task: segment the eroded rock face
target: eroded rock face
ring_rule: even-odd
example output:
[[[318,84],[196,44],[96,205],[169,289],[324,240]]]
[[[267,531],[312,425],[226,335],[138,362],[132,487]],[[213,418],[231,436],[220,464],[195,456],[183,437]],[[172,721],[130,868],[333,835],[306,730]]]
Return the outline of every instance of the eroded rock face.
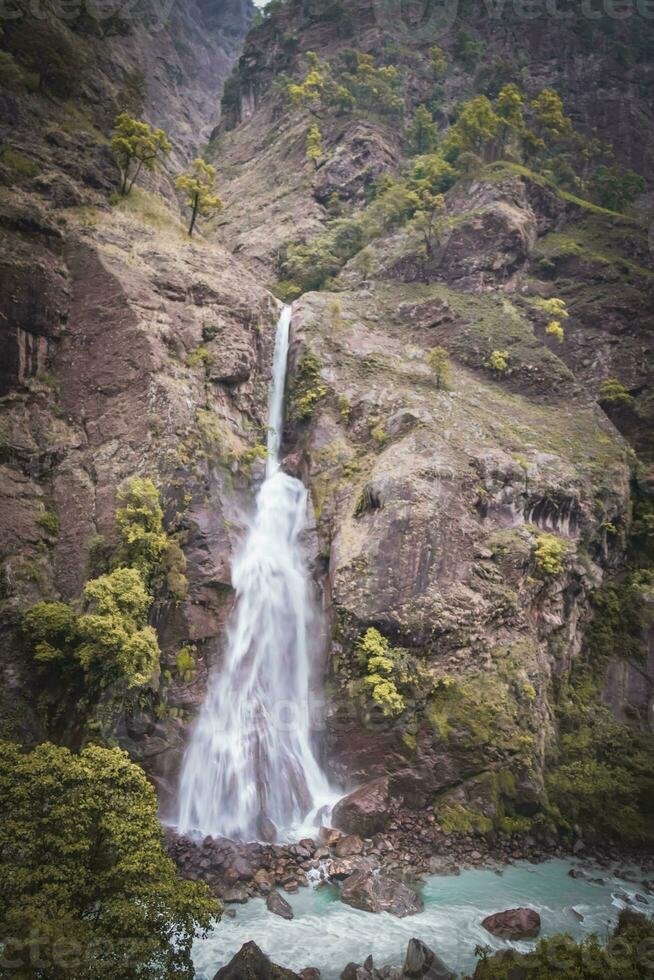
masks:
[[[355,908],[376,913],[386,911],[395,916],[404,917],[421,912],[425,906],[422,897],[404,884],[378,874],[358,870],[347,878],[341,890],[341,901]]]
[[[514,940],[535,938],[540,932],[541,922],[539,914],[530,908],[518,908],[508,910],[488,916],[482,921],[482,925],[487,931],[500,938]]]

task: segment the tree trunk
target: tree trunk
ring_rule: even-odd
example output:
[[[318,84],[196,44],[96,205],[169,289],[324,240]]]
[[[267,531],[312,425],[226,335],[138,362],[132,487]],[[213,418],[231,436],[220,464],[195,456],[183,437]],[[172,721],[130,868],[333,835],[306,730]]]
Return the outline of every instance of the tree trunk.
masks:
[[[197,215],[199,202],[199,195],[195,194],[194,200],[191,220],[188,234],[190,238],[193,233]]]

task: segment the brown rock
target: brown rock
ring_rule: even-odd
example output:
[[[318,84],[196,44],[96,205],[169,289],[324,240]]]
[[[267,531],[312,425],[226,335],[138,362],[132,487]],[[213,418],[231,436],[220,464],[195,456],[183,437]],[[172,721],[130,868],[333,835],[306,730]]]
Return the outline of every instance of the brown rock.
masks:
[[[291,971],[273,964],[254,942],[247,942],[226,966],[222,967],[214,976],[213,980],[300,980],[299,975]]]
[[[389,820],[389,807],[390,803],[389,782],[387,777],[380,777],[364,785],[339,801],[334,808],[332,816],[334,825],[349,834],[358,834],[363,837],[369,837],[378,832],[384,830]]]
[[[343,836],[343,832],[335,828],[320,826],[318,833],[319,837],[322,842],[329,847],[331,847]]]
[[[530,908],[516,908],[493,914],[485,918],[482,922],[482,926],[492,934],[500,938],[512,940],[535,938],[540,932],[541,922],[539,914]]]
[[[421,912],[425,906],[422,897],[405,885],[392,879],[368,871],[358,870],[348,877],[341,890],[341,901],[355,908],[376,913],[384,911],[399,917],[403,917]]]
[[[292,908],[289,904],[278,891],[274,890],[267,896],[266,905],[269,911],[287,920],[293,919],[294,915]]]

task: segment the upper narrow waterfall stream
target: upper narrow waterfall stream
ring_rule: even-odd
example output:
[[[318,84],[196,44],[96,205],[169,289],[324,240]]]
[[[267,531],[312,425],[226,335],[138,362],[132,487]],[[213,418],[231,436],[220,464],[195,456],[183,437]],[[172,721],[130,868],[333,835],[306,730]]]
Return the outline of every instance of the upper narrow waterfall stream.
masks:
[[[249,840],[260,838],[269,820],[282,836],[290,834],[313,811],[332,801],[329,785],[313,752],[310,682],[319,619],[300,542],[307,506],[307,490],[300,481],[281,471],[280,462],[291,309],[285,306],[278,321],[269,409],[267,476],[258,494],[254,519],[233,564],[232,579],[237,598],[229,627],[224,660],[212,678],[182,766],[179,793],[178,827],[181,832]]]

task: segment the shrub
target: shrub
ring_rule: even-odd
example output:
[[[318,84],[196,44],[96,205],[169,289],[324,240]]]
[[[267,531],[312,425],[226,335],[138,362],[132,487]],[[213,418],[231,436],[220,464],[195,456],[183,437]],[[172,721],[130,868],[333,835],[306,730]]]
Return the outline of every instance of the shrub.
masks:
[[[306,146],[306,159],[317,163],[322,158],[322,137],[320,129],[315,122],[310,128],[307,135]]]
[[[509,360],[509,353],[505,350],[493,350],[488,359],[484,362],[484,366],[498,373],[502,373],[507,372]]]
[[[437,345],[429,351],[427,355],[427,363],[436,376],[438,389],[449,387],[451,380],[451,366],[448,353],[446,349]]]
[[[545,331],[547,335],[555,337],[557,341],[562,342],[564,338],[565,334],[560,322],[558,321],[551,321],[547,326]]]
[[[136,568],[120,568],[86,584],[82,593],[90,611],[79,617],[76,627],[83,642],[76,651],[76,656],[85,671],[88,686],[101,690],[115,682],[123,683],[127,688],[141,687],[149,683],[158,668],[160,653],[156,632],[147,623],[147,615],[153,600]]]
[[[625,386],[615,378],[610,378],[601,383],[599,394],[599,402],[608,405],[630,407],[634,404],[634,399]]]
[[[157,569],[168,546],[168,539],[163,526],[163,511],[161,507],[159,493],[153,482],[147,478],[135,477],[117,494],[118,506],[116,513],[116,521],[121,537],[122,543],[116,554],[115,564],[127,565],[137,569],[148,584]]]
[[[204,346],[199,346],[187,356],[186,361],[187,366],[193,369],[203,367],[207,369],[213,365],[215,361],[213,354]]]
[[[537,538],[534,556],[537,569],[546,575],[554,577],[560,575],[564,568],[565,557],[567,552],[567,543],[554,535],[549,533],[542,533]]]
[[[369,628],[356,646],[356,656],[364,663],[367,674],[364,678],[364,684],[369,688],[373,700],[387,717],[396,717],[405,710],[405,701],[397,686],[399,682],[399,670],[404,651],[391,648],[388,640],[375,628]]]
[[[320,364],[315,354],[307,353],[300,362],[290,381],[289,416],[292,421],[308,421],[311,417],[316,406],[327,394],[327,387],[323,384],[320,374]]]
[[[179,880],[173,862],[164,852],[155,792],[142,770],[120,750],[89,746],[79,755],[47,743],[26,754],[14,744],[0,743],[0,795],[4,801],[0,818],[0,861],[3,900],[0,912],[0,944],[11,942],[11,958],[17,961],[17,976],[34,976],[34,936],[39,936],[39,974],[57,980],[73,975],[80,980],[127,980],[137,975],[156,980],[172,977],[194,977],[191,948],[195,934],[204,935],[221,913],[221,904],[211,898],[206,884]]]
[[[57,516],[54,512],[44,511],[37,516],[37,522],[42,529],[49,535],[53,537],[57,536],[59,532],[59,520]]]
[[[407,131],[407,135],[412,153],[417,154],[426,154],[434,151],[438,142],[438,129],[431,112],[425,104],[417,105],[411,125]]]
[[[39,172],[39,166],[34,160],[20,152],[10,147],[4,147],[0,152],[0,161],[12,171],[22,177],[31,178],[35,177]]]
[[[645,181],[640,175],[631,170],[624,170],[617,166],[603,166],[598,168],[589,180],[588,186],[593,200],[602,206],[614,211],[621,212],[639,196],[646,189]]]
[[[194,648],[186,646],[181,648],[176,657],[176,668],[179,675],[182,680],[188,683],[194,680],[197,672],[197,664],[193,652]]]

